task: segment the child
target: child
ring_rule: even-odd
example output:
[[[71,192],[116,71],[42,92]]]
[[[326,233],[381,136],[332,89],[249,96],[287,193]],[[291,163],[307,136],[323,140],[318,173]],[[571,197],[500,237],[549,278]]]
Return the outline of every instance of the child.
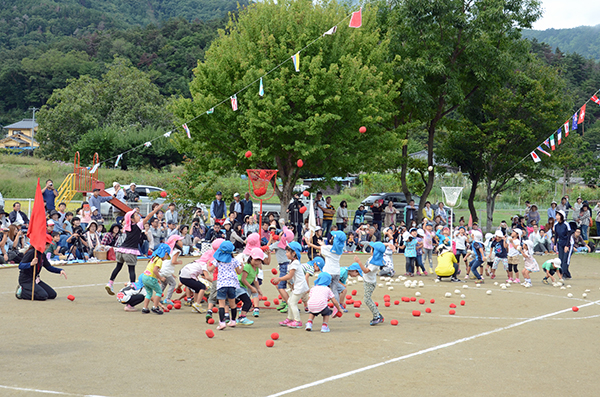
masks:
[[[210,277],[207,267],[206,261],[203,262],[199,259],[188,264],[181,269],[179,273],[179,281],[184,285],[193,292],[193,302],[192,307],[194,311],[199,306],[206,291],[210,289],[209,281]]]
[[[124,311],[129,312],[136,312],[137,310],[134,306],[138,305],[144,301],[146,293],[142,279],[144,274],[141,274],[138,279],[136,283],[127,285],[117,293],[117,300],[125,305]]]
[[[460,226],[457,231],[454,235],[454,240],[456,251],[457,264],[460,268],[461,257],[466,257],[467,252],[467,248],[468,236],[464,227]],[[467,269],[467,277],[469,273],[468,261],[464,258],[464,262]]]
[[[423,248],[424,232],[422,229],[418,229],[417,232],[417,238],[416,236],[417,244],[417,250],[416,263],[417,269],[420,269],[421,269],[421,273],[417,270],[417,276],[421,276],[422,273],[425,276],[429,275],[428,274],[425,269],[423,262]]]
[[[240,254],[247,257],[246,261],[241,272],[238,276],[239,282],[243,293],[236,293],[237,297],[243,304],[240,316],[237,321],[238,324],[245,325],[251,325],[255,322],[247,319],[246,314],[253,305],[252,298],[257,300],[264,295],[263,294],[257,277],[259,270],[266,261],[264,251],[259,246],[251,249],[248,254]],[[270,252],[267,260],[270,261]],[[257,233],[254,234],[259,237]],[[260,245],[260,239],[258,241]]]
[[[302,248],[299,243],[293,241],[288,244],[286,251],[286,255],[291,264],[288,267],[288,273],[282,277],[277,277],[272,280],[273,283],[278,283],[290,281],[293,285],[292,293],[289,296],[287,304],[288,308],[287,312],[288,316],[287,319],[279,323],[282,326],[286,326],[290,328],[301,328],[302,324],[298,308],[298,301],[307,299],[305,296],[309,289],[300,261]]]
[[[250,257],[253,250],[257,248],[262,250],[260,236],[258,233],[251,233],[246,240],[246,245],[242,253],[238,254],[235,258],[241,263],[246,264],[250,263]],[[262,264],[270,265],[270,251],[267,250],[269,253],[260,263],[254,276],[259,286],[262,284],[263,275]],[[253,315],[255,317],[259,317],[260,313],[258,306],[259,300],[258,294],[253,293],[251,294],[254,308]],[[240,279],[240,285],[245,288],[241,278]],[[244,268],[246,268],[245,264]]]
[[[214,306],[218,304],[217,297],[217,290],[218,268],[216,268],[212,271],[208,269],[209,264],[214,260],[214,254],[219,248],[224,239],[220,238],[214,240],[211,244],[212,249],[204,253],[198,261],[202,263],[206,264],[207,268],[208,272],[213,274],[212,279],[212,283],[208,300],[208,308],[206,316],[206,323],[212,318],[212,310]]]
[[[494,235],[495,237],[491,244],[491,248],[494,255],[494,261],[492,266],[491,275],[491,279],[493,279],[497,276],[495,274],[499,263],[502,262],[504,267],[505,271],[508,271],[508,267],[507,252],[508,246],[505,240],[504,235],[501,230],[497,230]]]
[[[486,259],[485,256],[484,247],[482,243],[483,238],[482,233],[476,230],[472,230],[471,234],[473,238],[472,249],[472,255],[474,259],[470,262],[469,266],[471,271],[476,279],[476,283],[484,283],[483,278],[480,274],[477,269],[481,266]]]
[[[169,238],[166,243],[170,249],[170,254],[168,259],[162,262],[163,264],[159,273],[165,280],[161,283],[161,287],[164,291],[168,284],[169,288],[162,303],[166,305],[174,303],[171,300],[172,296],[177,285],[177,281],[174,275],[175,270],[174,265],[181,264],[179,257],[182,251],[182,245],[181,241],[182,237],[176,235]],[[194,302],[192,305],[192,309],[199,313],[203,313],[199,303]]]
[[[539,266],[537,262],[533,257],[534,251],[534,246],[533,242],[529,240],[525,240],[524,243],[522,252],[524,259],[524,268],[522,272],[524,278],[524,282],[522,285],[528,288],[532,286],[530,275],[530,273],[540,271]]]
[[[507,282],[511,282],[520,283],[518,270],[519,256],[521,249],[521,243],[520,239],[522,231],[521,229],[514,229],[511,233],[510,238],[507,238],[508,250],[507,258],[509,269],[508,267],[507,275],[508,279]]]
[[[89,204],[84,202],[79,212],[80,217],[81,221],[81,226],[84,230],[87,229],[88,225],[91,221],[91,217],[92,213]]]
[[[217,282],[217,298],[219,306],[219,324],[216,330],[224,330],[226,326],[235,327],[236,325],[237,308],[235,300],[236,296],[236,289],[240,287],[237,275],[242,272],[242,264],[231,256],[235,249],[233,244],[229,241],[223,241],[213,255],[214,259],[208,267],[209,272],[218,269]],[[230,310],[230,320],[226,323],[225,308],[226,300],[229,304]]]
[[[294,234],[285,227],[283,229],[280,235],[271,234],[271,237],[268,244],[270,249],[275,252],[276,257],[279,267],[279,274],[281,278],[285,277],[288,273],[289,260],[286,254],[286,247],[287,243],[292,242],[294,238]],[[287,281],[282,281],[277,285],[277,289],[282,298],[282,302],[277,308],[278,311],[282,313],[287,313],[288,309],[288,305],[287,303],[289,296],[286,290],[287,286]]]
[[[450,229],[447,227],[443,227],[439,226],[436,235],[438,237],[440,246],[441,244],[450,246]]]
[[[417,230],[413,228],[409,232],[405,232],[403,237],[405,241],[403,246],[399,247],[404,249],[404,253],[406,260],[406,271],[405,276],[414,277],[414,268],[416,264],[417,248],[418,241],[416,240],[417,234]]]
[[[425,226],[423,241],[423,250],[424,256],[423,260],[429,264],[430,272],[432,274],[434,273],[432,257],[433,257],[433,239],[434,235],[433,230],[433,226],[429,221]]]
[[[377,273],[384,265],[385,251],[385,245],[380,242],[370,242],[369,244],[372,249],[372,256],[367,261],[365,265],[362,264],[358,256],[354,256],[354,262],[358,264],[363,273],[364,287],[364,301],[367,306],[374,316],[369,325],[373,326],[384,322],[384,318],[379,311],[372,299],[372,295],[376,287]]]
[[[393,241],[383,244],[386,246],[386,250],[384,254],[384,267],[378,272],[378,276],[393,277],[395,273],[393,261],[393,252],[395,248]]]
[[[162,289],[158,281],[159,280],[163,282],[166,280],[159,273],[163,263],[163,259],[170,253],[170,246],[161,243],[153,253],[152,258],[149,262],[146,269],[143,274],[142,281],[146,290],[146,294],[142,311],[145,314],[152,312],[161,315],[163,314],[163,310],[161,310],[160,298],[162,294]],[[153,302],[153,306],[151,310],[147,309],[151,300]]]
[[[322,271],[330,274],[332,281],[330,287],[335,296],[336,300],[340,301],[338,288],[336,287],[340,279],[340,259],[344,249],[347,237],[346,234],[341,231],[333,231],[331,233],[333,237],[332,245],[326,245],[322,242],[321,249],[321,254],[325,261],[325,265],[322,270]]]
[[[98,208],[92,206],[90,209],[91,211],[91,220],[96,222],[97,224],[101,225],[105,222],[104,221],[101,214],[99,212]]]
[[[328,306],[328,302],[330,299],[339,312],[341,308],[333,293],[329,287],[331,283],[331,276],[325,272],[321,272],[315,281],[315,286],[311,288],[309,293],[310,297],[308,301],[309,318],[306,324],[306,331],[311,331],[314,318],[320,314],[323,318],[323,323],[320,331],[323,333],[331,332],[327,324],[333,311]]]
[[[437,275],[437,279],[441,281],[443,277],[451,277],[451,282],[461,282],[458,278],[458,267],[457,260],[451,249],[450,245],[440,244],[438,247],[438,263],[435,272]]]
[[[493,263],[494,259],[494,254],[491,245],[494,238],[494,235],[491,233],[486,233],[485,238],[485,242],[484,246],[485,250],[485,256],[487,259],[487,267],[485,268],[485,272],[486,276],[490,276]]]
[[[59,247],[58,243],[60,240],[60,234],[57,232],[52,232],[51,237],[52,235],[52,242],[46,249],[44,253],[46,254],[48,261],[53,260],[59,260],[58,256],[60,255],[60,245]]]
[[[557,271],[560,277],[559,281],[562,281],[561,260],[560,258],[554,258],[556,259],[551,259],[543,263],[542,268],[545,271],[546,275],[542,280],[544,284],[549,284],[548,279],[549,277],[553,283],[557,281],[555,279],[553,276]]]

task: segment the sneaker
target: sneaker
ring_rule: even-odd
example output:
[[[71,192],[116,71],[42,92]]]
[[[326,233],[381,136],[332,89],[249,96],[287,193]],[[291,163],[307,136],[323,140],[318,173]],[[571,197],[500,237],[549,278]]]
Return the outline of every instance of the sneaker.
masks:
[[[192,306],[193,300],[192,298],[185,298],[183,302],[183,305],[188,306]]]
[[[196,303],[193,303],[192,306],[192,310],[198,313],[204,313],[203,309],[202,309],[200,304]]]
[[[518,284],[520,283],[520,279],[518,278],[516,278],[512,281]]]
[[[239,317],[236,322],[241,325],[246,325],[248,326],[254,324],[254,321],[249,320],[247,317]]]
[[[291,320],[286,318],[286,319],[278,324],[281,326],[288,326],[289,323],[291,323]]]
[[[206,322],[207,324],[209,320],[212,319],[212,312],[208,312],[206,315]]]
[[[370,325],[373,326],[378,325],[376,324],[382,323],[384,322],[384,318],[380,315],[380,316],[373,318],[373,320],[371,320]]]
[[[423,273],[424,276],[428,276],[428,274],[425,270]]]
[[[532,284],[528,282],[524,282],[526,283],[523,283],[523,286],[527,288],[533,287],[532,286]]]
[[[345,313],[348,313],[348,310],[344,307],[342,307],[342,311]]]
[[[169,304],[174,306],[174,304],[171,300],[167,299],[166,299],[161,302],[161,303],[166,306],[169,305]]]
[[[506,280],[507,285],[508,283],[512,283],[515,281],[513,279],[509,278]]]
[[[430,269],[430,274],[434,274],[434,270],[431,266]]]
[[[308,307],[304,307],[304,312],[308,314],[309,312]]]
[[[217,330],[222,330],[226,328],[226,323],[224,322],[220,322],[218,326],[217,325]]]
[[[151,312],[150,311],[148,308],[143,308],[142,311],[143,314],[147,314]]]
[[[287,313],[288,311],[288,307],[286,303],[285,308],[284,306],[281,310],[280,308],[279,311],[281,313]]]
[[[468,274],[465,276],[465,280],[468,280],[471,276]]]
[[[495,274],[492,273],[490,277],[492,278],[490,279],[495,279],[496,275],[495,277]]]
[[[484,280],[483,279],[479,279],[474,282],[477,284],[483,284],[484,282]]]
[[[125,304],[124,311],[129,312],[136,312],[137,310],[136,308],[128,304],[126,306]]]
[[[232,320],[230,320],[227,324],[227,326],[231,327],[235,327],[236,325],[236,321]]]
[[[290,328],[301,328],[303,325],[301,321],[292,321],[287,324],[287,326]]]
[[[106,284],[105,288],[108,294],[111,295],[115,295],[114,291],[113,290],[113,284],[109,282],[109,283]]]
[[[160,308],[156,307],[153,307],[151,310],[152,312],[156,314],[161,315],[163,314],[163,312]]]
[[[21,286],[17,286],[17,288],[15,292],[15,295],[17,299],[22,299],[22,288]]]
[[[549,282],[547,278],[543,278],[542,282],[547,285],[549,284]]]
[[[417,276],[421,276],[421,273],[419,271],[415,274],[417,274]]]
[[[460,279],[459,279],[456,277],[452,277],[451,280],[451,282],[461,282]]]
[[[284,301],[282,301],[278,307],[277,306],[276,310],[282,310],[282,309],[287,307],[287,303]]]
[[[441,276],[437,276],[437,280],[442,281],[442,277]]]
[[[330,330],[328,326],[327,325],[323,325],[321,329],[322,334],[323,333],[327,333],[331,331]]]
[[[306,323],[306,327],[305,330],[308,331],[312,331],[312,321],[311,323],[310,321]]]
[[[259,309],[257,308],[255,308],[253,312],[253,316],[255,317],[259,317],[260,313]]]

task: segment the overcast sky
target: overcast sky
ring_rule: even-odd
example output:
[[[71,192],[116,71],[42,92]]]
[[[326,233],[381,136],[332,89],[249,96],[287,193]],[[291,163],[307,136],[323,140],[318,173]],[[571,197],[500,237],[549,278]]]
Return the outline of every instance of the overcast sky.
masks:
[[[535,23],[533,28],[537,30],[544,30],[552,28],[558,29],[561,28],[571,28],[583,25],[595,26],[600,24],[600,0],[542,0],[542,6],[544,10],[542,18]]]

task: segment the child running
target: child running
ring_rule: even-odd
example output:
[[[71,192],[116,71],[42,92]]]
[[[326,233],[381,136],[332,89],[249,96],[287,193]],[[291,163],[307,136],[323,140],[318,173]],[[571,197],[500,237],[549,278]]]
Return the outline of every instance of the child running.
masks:
[[[214,259],[208,267],[208,271],[211,272],[218,268],[217,285],[217,298],[219,306],[219,324],[216,330],[224,330],[227,326],[235,328],[236,324],[237,308],[235,300],[236,296],[236,289],[240,287],[237,275],[242,272],[242,264],[232,257],[235,247],[230,241],[223,241],[213,255]],[[225,310],[226,300],[229,304],[230,310],[230,320],[226,322]]]
[[[539,265],[533,256],[534,252],[534,243],[530,240],[525,240],[523,247],[522,252],[524,259],[524,268],[522,272],[524,280],[522,285],[528,288],[532,286],[530,275],[530,273],[539,271]]]
[[[321,329],[322,334],[330,332],[328,324],[332,311],[328,306],[328,300],[332,302],[339,312],[341,308],[333,293],[329,287],[331,283],[331,276],[325,272],[321,272],[315,281],[315,285],[309,292],[310,297],[308,301],[309,318],[306,324],[306,331],[311,331],[312,329],[314,318],[320,314],[323,318],[323,323]]]
[[[381,242],[370,242],[369,244],[372,249],[372,256],[367,261],[365,265],[362,264],[359,258],[355,255],[354,260],[359,266],[363,273],[364,289],[364,301],[367,306],[374,316],[369,325],[374,326],[384,322],[384,318],[379,311],[372,299],[372,295],[376,287],[377,273],[384,265],[384,261],[385,245]]]
[[[159,273],[163,263],[163,259],[170,253],[170,247],[162,242],[154,251],[152,255],[152,259],[149,261],[146,269],[143,274],[142,281],[146,290],[146,294],[142,311],[145,314],[152,312],[156,314],[163,315],[163,310],[158,306],[162,306],[160,303],[160,298],[162,294],[162,289],[158,280],[163,282],[166,280]],[[147,309],[151,300],[153,302],[153,306],[151,310]]]
[[[347,237],[346,234],[341,231],[334,231],[330,233],[333,237],[332,245],[326,245],[322,242],[321,249],[321,254],[325,261],[325,267],[321,270],[330,274],[332,281],[330,287],[335,296],[336,300],[340,301],[338,288],[336,287],[340,279],[340,258],[343,253]]]
[[[279,323],[282,326],[286,326],[290,328],[301,328],[302,324],[298,307],[298,300],[306,300],[306,295],[309,289],[303,270],[301,263],[300,264],[302,248],[300,244],[296,242],[290,242],[286,249],[286,254],[287,258],[290,262],[287,275],[280,277],[276,277],[271,281],[276,284],[289,281],[293,284],[292,288],[292,292],[289,296],[287,304],[288,306],[287,319]]]

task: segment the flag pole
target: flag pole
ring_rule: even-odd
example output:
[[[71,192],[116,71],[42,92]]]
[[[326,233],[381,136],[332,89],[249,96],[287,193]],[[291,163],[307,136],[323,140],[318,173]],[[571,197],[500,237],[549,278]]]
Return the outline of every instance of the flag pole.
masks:
[[[34,299],[35,284],[37,268],[37,264],[34,266],[33,273],[32,287],[31,294],[31,301],[35,300]],[[34,248],[35,250],[34,258],[37,258],[38,253],[37,249]]]

